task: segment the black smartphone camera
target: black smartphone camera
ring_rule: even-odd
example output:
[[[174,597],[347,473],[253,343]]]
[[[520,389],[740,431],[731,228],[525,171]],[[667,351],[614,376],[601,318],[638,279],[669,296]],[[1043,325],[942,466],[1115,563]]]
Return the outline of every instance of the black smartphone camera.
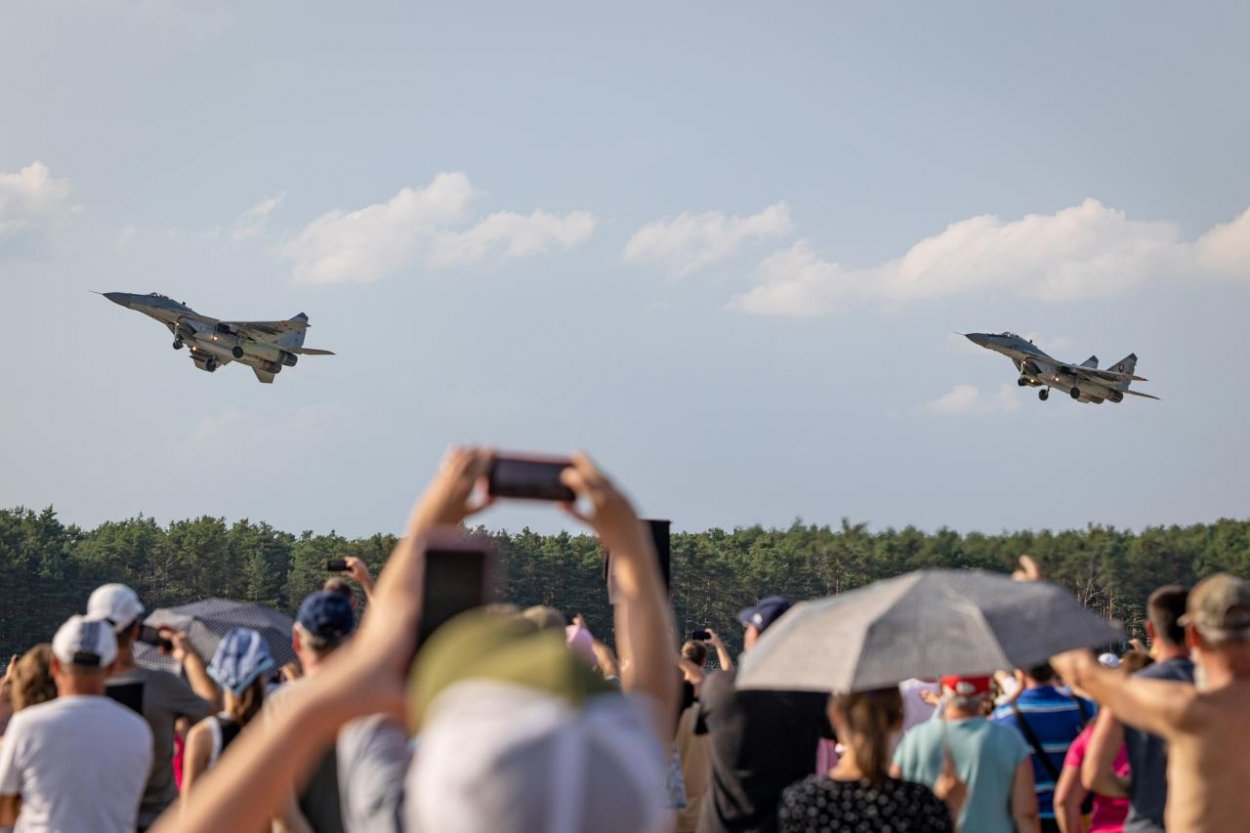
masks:
[[[572,503],[576,498],[572,490],[561,482],[561,473],[572,464],[568,458],[510,455],[498,455],[492,461],[488,476],[488,494],[497,497],[555,501]]]
[[[426,534],[424,589],[421,618],[418,624],[417,643],[418,648],[440,627],[460,614],[491,603],[497,565],[494,551],[483,543],[466,537],[454,529],[438,529]]]
[[[699,641],[705,641],[709,640],[711,636],[708,630],[704,629],[699,629],[691,632],[690,636],[690,640]]]
[[[333,573],[340,573],[348,571],[348,565],[346,559],[342,558],[336,558],[334,559],[329,559],[326,563],[326,571]]]
[[[153,626],[144,624],[141,627],[139,638],[139,642],[155,647],[166,653],[172,652],[173,648],[173,644],[170,640],[161,638],[159,634],[159,629]]]

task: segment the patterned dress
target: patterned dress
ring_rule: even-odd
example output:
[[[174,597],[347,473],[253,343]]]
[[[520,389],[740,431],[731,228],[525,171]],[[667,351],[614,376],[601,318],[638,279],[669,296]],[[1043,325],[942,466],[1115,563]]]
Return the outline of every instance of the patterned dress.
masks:
[[[866,781],[836,781],[824,776],[812,776],[790,786],[784,791],[779,809],[780,833],[954,833],[949,809],[926,786],[889,778],[876,786]]]

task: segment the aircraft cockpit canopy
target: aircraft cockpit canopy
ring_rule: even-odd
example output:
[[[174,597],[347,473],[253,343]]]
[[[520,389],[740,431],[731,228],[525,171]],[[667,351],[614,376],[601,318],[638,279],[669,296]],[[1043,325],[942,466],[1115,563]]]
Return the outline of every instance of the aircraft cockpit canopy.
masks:
[[[1000,334],[1004,337],[1020,339],[1022,337],[1017,334],[1008,331],[1004,331],[1004,332]]]

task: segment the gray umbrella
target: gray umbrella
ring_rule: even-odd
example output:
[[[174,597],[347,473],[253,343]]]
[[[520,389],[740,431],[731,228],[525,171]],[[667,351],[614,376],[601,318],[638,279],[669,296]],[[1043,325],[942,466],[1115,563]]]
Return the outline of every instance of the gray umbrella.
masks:
[[[982,571],[922,570],[879,582],[838,596],[800,603],[766,631],[755,647],[743,656],[737,682],[739,688],[836,691],[859,691],[892,685],[912,677],[935,677],[947,674],[987,674],[999,669],[1034,666],[1065,650],[1103,645],[1124,639],[1122,632],[1083,606],[1067,591],[1046,582],[1020,582],[1003,575]]]
[[[190,643],[206,661],[210,660],[219,642],[232,627],[243,627],[258,631],[265,640],[278,667],[296,659],[291,644],[292,618],[276,610],[258,604],[214,598],[204,600],[175,607],[156,609],[145,618],[145,624],[157,627],[169,627],[186,632]],[[142,651],[136,650],[136,662],[150,667],[167,668],[173,663],[153,648]]]

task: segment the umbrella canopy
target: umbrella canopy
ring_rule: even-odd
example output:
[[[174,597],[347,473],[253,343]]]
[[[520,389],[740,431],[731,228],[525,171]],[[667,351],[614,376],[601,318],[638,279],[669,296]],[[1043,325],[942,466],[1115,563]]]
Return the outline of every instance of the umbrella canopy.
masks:
[[[984,571],[924,570],[877,582],[839,596],[799,603],[764,633],[757,645],[743,656],[737,680],[738,688],[832,691],[861,691],[892,685],[912,677],[935,677],[947,674],[987,674],[999,669],[1034,666],[1063,651],[1112,643],[1123,639],[1122,632],[1083,606],[1067,591],[1046,582],[1022,582]]]
[[[206,662],[210,660],[218,644],[227,632],[234,627],[250,628],[259,632],[266,642],[277,665],[281,666],[296,659],[291,644],[293,619],[285,614],[262,605],[216,598],[210,598],[180,606],[157,609],[145,618],[144,623],[156,627],[169,627],[186,632],[191,644]],[[153,647],[136,645],[136,662],[146,666],[169,670],[176,670],[172,661]]]

